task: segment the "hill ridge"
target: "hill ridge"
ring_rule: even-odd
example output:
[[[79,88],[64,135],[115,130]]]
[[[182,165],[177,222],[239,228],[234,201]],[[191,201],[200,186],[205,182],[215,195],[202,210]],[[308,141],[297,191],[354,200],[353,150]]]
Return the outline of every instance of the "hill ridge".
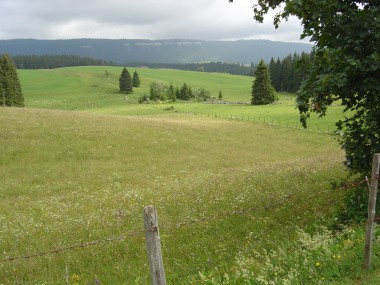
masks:
[[[121,64],[137,62],[156,63],[186,63],[218,61],[249,64],[250,62],[257,63],[262,59],[267,62],[272,58],[281,58],[294,53],[311,52],[313,45],[306,43],[298,43],[264,40],[209,41],[201,40],[173,39],[152,40],[146,39],[84,39],[47,40],[37,39],[24,39],[0,40],[0,53],[7,53],[12,56],[19,55],[73,55],[89,57],[110,61]]]

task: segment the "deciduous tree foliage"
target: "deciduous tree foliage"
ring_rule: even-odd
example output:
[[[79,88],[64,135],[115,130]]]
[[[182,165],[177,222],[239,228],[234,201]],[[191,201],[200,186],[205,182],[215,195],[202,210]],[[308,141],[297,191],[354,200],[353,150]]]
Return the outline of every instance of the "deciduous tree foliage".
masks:
[[[270,9],[279,9],[274,18],[274,24],[277,28],[281,21],[293,15],[299,18],[303,26],[303,32],[301,38],[309,37],[316,47],[314,55],[308,69],[308,77],[298,92],[297,103],[302,124],[306,127],[307,119],[313,111],[321,116],[325,116],[328,106],[335,102],[340,103],[345,106],[347,117],[337,123],[338,129],[342,132],[341,144],[346,154],[346,164],[352,172],[365,173],[370,172],[373,153],[380,152],[380,12],[380,0],[355,1],[349,0],[344,1],[328,0],[258,0],[254,7],[254,18],[261,23]]]
[[[273,86],[272,86],[268,67],[262,59],[257,67],[257,68],[254,74],[255,75],[255,79],[252,86],[252,99],[251,101],[252,105],[264,105],[273,103],[276,99],[276,98]]]
[[[11,106],[24,107],[24,99],[22,91],[20,82],[18,76],[16,67],[11,58],[8,54],[2,54],[0,58],[0,105],[5,106]]]

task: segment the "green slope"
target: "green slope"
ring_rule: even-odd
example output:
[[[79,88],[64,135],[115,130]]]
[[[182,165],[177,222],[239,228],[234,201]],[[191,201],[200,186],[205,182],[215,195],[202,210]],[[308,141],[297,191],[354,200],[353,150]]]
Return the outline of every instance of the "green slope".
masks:
[[[231,88],[231,100],[241,100],[243,84],[249,91],[251,78],[168,70],[137,69],[144,85],[126,100],[116,89],[120,68],[107,68],[112,77],[106,80],[104,67],[83,67],[19,72],[28,108],[0,108],[2,127],[0,134],[0,198],[0,242],[0,284],[75,284],[77,276],[80,284],[149,284],[149,277],[142,226],[142,207],[151,204],[156,205],[160,217],[161,237],[168,284],[258,284],[253,281],[262,270],[269,269],[265,277],[280,281],[289,280],[288,272],[297,273],[304,284],[327,284],[345,279],[375,282],[377,273],[365,280],[361,269],[363,225],[349,228],[345,234],[337,237],[323,228],[334,223],[336,212],[342,204],[346,188],[337,187],[347,174],[342,164],[343,155],[334,136],[269,124],[268,120],[275,117],[298,118],[291,95],[283,94],[278,104],[259,109],[253,106],[213,105],[194,103],[175,103],[172,111],[165,111],[166,104],[137,105],[133,102],[155,80],[176,84],[187,82],[195,88],[204,86],[216,93],[222,81]],[[248,116],[257,116],[266,115],[266,124],[246,120]],[[379,249],[377,228],[374,258],[378,267]],[[223,111],[236,117],[217,115]],[[337,111],[331,118],[342,116]],[[244,114],[246,119],[236,119]]]
[[[138,98],[145,94],[149,95],[149,86],[152,82],[157,81],[180,87],[185,82],[194,89],[203,88],[210,91],[212,96],[217,97],[220,91],[222,91],[224,101],[233,102],[249,102],[252,82],[253,78],[244,76],[235,76],[227,74],[141,68],[136,69],[140,77],[142,83],[140,88],[135,88],[133,94],[126,97],[118,92],[118,79],[122,69],[118,67],[78,67],[49,70],[20,70],[20,76],[23,87],[27,107],[71,110],[92,111],[106,113],[134,115],[163,114],[167,113],[167,104],[155,104],[141,105],[137,104]],[[273,124],[284,126],[300,128],[298,113],[296,109],[294,94],[279,94],[280,100],[275,105],[267,106],[260,106],[224,104],[184,103],[167,103],[173,106],[176,112],[197,114],[215,117],[233,118]],[[335,130],[335,122],[343,116],[341,106],[332,106],[328,112],[328,116],[322,119],[312,116],[309,123],[310,130],[326,132]],[[109,78],[104,77],[106,69],[109,74]],[[135,70],[130,68],[130,73]]]

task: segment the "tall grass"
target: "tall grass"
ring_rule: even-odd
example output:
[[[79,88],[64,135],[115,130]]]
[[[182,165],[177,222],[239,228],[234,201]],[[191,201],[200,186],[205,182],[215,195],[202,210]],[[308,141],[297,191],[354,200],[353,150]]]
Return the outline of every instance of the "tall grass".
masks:
[[[0,170],[3,180],[0,189],[2,259],[12,256],[22,256],[105,238],[122,236],[129,231],[142,228],[142,207],[150,203],[157,206],[160,217],[165,266],[170,284],[199,284],[199,273],[219,267],[221,272],[233,264],[237,253],[244,247],[246,237],[252,232],[261,237],[260,247],[271,247],[266,237],[284,241],[294,235],[294,226],[306,227],[314,223],[323,223],[332,217],[336,200],[330,202],[325,198],[340,197],[341,192],[331,190],[330,182],[339,180],[346,175],[341,165],[342,155],[331,136],[256,124],[174,114],[158,118],[122,116],[74,112],[31,109],[14,109],[2,108],[0,114],[3,125],[0,148]],[[66,276],[80,275],[81,285],[99,280],[105,284],[147,284],[149,279],[145,255],[144,234],[140,233],[120,242],[107,243],[87,249],[80,249],[29,259],[0,263],[0,280],[6,284],[51,284],[64,283]],[[291,194],[293,202],[267,211],[262,205],[280,201]],[[202,220],[205,216],[216,218],[175,229],[175,225],[194,220]],[[258,208],[244,215],[223,215],[241,209]],[[305,201],[312,191],[322,194]]]
[[[158,208],[165,268],[169,284],[256,284],[255,274],[269,272],[272,265],[282,269],[281,274],[305,257],[302,250],[296,250],[290,255],[282,255],[307,237],[314,239],[319,236],[332,237],[323,227],[333,224],[336,212],[343,203],[344,189],[336,187],[347,175],[342,164],[343,156],[334,135],[283,127],[298,120],[292,94],[281,94],[279,103],[270,106],[216,105],[196,103],[170,103],[174,109],[164,104],[138,105],[137,98],[148,91],[150,82],[160,80],[168,84],[180,85],[186,82],[194,88],[205,88],[216,94],[221,90],[225,99],[232,101],[249,101],[251,78],[247,77],[166,70],[137,69],[143,85],[131,96],[126,97],[118,92],[118,79],[121,69],[114,67],[82,67],[51,70],[20,71],[27,109],[1,108],[0,157],[0,241],[1,247],[0,260],[42,254],[34,257],[0,262],[0,284],[149,284],[149,279],[142,219],[142,208],[150,203]],[[321,282],[357,272],[350,264],[357,258],[359,229],[354,247],[346,248],[342,264],[332,263],[334,270],[319,272],[314,280]],[[334,107],[326,121],[317,121],[320,131],[342,115],[340,107]],[[298,266],[299,279],[296,284],[305,284],[314,261],[306,267]],[[284,279],[267,274],[271,282],[282,285]],[[339,240],[332,238],[336,247],[329,250],[341,250]],[[81,248],[90,242],[97,245]],[[242,279],[242,272],[251,274]],[[110,77],[104,77],[106,68]]]

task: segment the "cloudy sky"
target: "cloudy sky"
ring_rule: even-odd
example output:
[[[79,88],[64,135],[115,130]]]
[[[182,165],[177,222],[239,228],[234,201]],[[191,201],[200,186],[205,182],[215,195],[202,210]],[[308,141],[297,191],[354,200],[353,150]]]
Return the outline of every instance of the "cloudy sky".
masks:
[[[283,23],[277,31],[272,24],[272,17],[269,16],[263,24],[256,23],[253,19],[252,5],[256,2],[252,0],[235,0],[233,4],[225,0],[87,0],[0,0],[0,39],[16,39],[23,38],[46,39],[100,38],[113,39],[181,39],[220,40],[253,39],[265,39],[283,41],[300,41],[301,26],[297,19],[291,19],[288,23]]]

